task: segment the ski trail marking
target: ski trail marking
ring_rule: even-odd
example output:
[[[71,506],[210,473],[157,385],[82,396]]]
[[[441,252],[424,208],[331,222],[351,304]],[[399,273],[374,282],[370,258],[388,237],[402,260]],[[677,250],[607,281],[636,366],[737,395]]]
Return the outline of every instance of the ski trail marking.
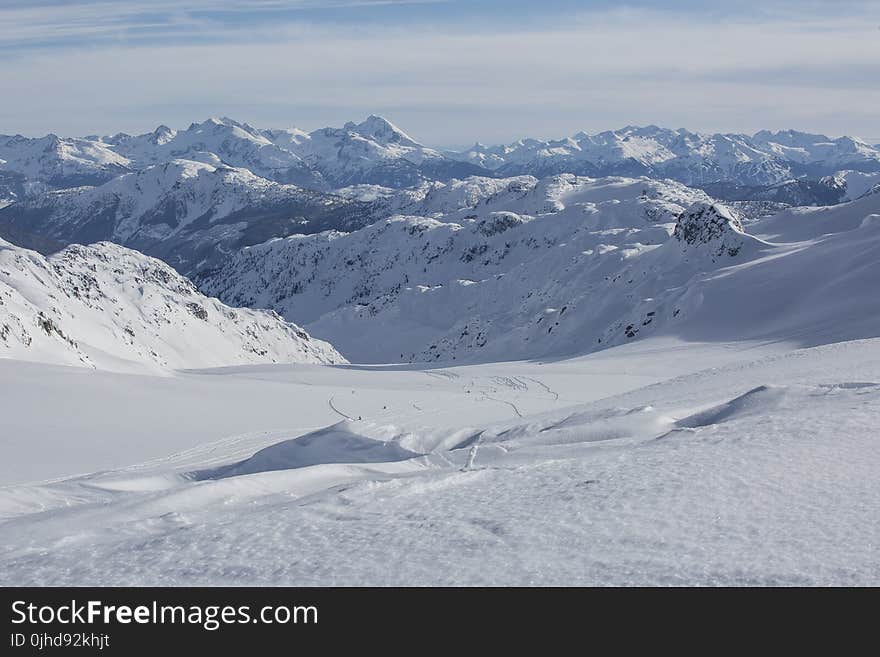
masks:
[[[511,407],[516,415],[521,418],[523,417],[522,413],[519,410],[517,406],[513,403],[505,400],[492,397],[484,392],[483,393],[484,398],[494,401],[506,404]]]
[[[349,416],[342,412],[334,406],[333,401],[334,396],[332,395],[328,400],[328,404],[331,409],[339,415],[346,419],[354,421],[353,417]]]
[[[541,387],[545,390],[550,394],[554,396],[554,400],[557,401],[559,400],[559,394],[553,390],[548,386],[544,383],[539,380],[532,377],[522,376],[521,379],[532,381]]]

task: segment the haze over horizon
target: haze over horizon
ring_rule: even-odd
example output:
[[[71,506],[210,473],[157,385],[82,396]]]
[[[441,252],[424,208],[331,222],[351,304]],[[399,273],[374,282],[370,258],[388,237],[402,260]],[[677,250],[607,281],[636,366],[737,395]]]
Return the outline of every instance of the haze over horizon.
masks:
[[[147,11],[131,0],[9,0],[0,10],[0,87],[11,101],[0,106],[0,132],[35,136],[50,133],[73,135],[148,132],[161,123],[180,128],[211,116],[227,116],[262,127],[297,127],[306,130],[360,120],[371,112],[386,117],[425,144],[447,148],[512,141],[524,137],[551,138],[647,124],[705,132],[745,132],[786,129],[861,137],[874,144],[880,140],[876,111],[880,98],[876,62],[880,57],[880,7],[865,1],[795,3],[790,1],[720,3],[631,1],[622,6],[604,1],[549,0],[538,7],[529,2],[382,0],[220,2],[216,0],[157,1]]]

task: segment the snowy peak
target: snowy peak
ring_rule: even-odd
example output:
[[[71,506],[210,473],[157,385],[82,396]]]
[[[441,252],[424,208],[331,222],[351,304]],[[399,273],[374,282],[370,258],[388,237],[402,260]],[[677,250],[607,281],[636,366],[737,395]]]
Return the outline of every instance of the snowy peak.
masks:
[[[156,128],[150,137],[150,142],[157,146],[161,146],[169,142],[176,136],[176,132],[163,124]]]
[[[0,240],[0,357],[121,370],[204,367],[253,363],[292,362],[336,363],[345,361],[329,344],[313,339],[297,326],[283,321],[272,312],[230,308],[199,293],[191,282],[160,261],[108,242],[87,246],[73,245],[49,258]]]
[[[870,194],[876,193],[880,185],[880,171],[870,173],[848,170],[838,172],[833,175],[820,179],[819,183],[830,189],[837,190],[844,201],[854,200]]]
[[[413,147],[423,148],[423,146],[411,138],[404,132],[385,118],[375,115],[371,115],[358,125],[351,122],[345,124],[344,129],[372,139],[375,141],[384,145],[392,144],[398,144]]]
[[[482,168],[454,159],[421,144],[382,116],[370,115],[360,123],[348,122],[342,128],[326,127],[309,133],[296,129],[260,129],[227,117],[212,117],[178,131],[161,124],[152,132],[138,135],[116,134],[111,136],[70,139],[50,135],[37,139],[0,136],[0,172],[11,172],[60,188],[99,183],[121,173],[179,159],[184,159],[248,169],[257,175],[280,183],[292,183],[322,191],[353,184],[378,184],[398,188],[425,181],[444,180],[487,172]]]
[[[459,162],[449,159],[438,151],[423,146],[384,118],[373,115],[357,125],[351,121],[340,128],[323,128],[290,141],[288,146],[335,187],[366,183],[398,188],[419,183],[424,180],[449,179],[464,170]],[[474,173],[471,166],[466,172]]]
[[[210,118],[200,123],[192,123],[186,130],[176,131],[161,125],[153,132],[135,136],[119,135],[105,139],[115,151],[127,158],[131,168],[139,169],[177,159],[195,160],[218,165],[247,168],[256,175],[280,182],[289,182],[321,188],[326,186],[317,174],[308,168],[298,155],[283,145],[276,144],[262,132],[245,123],[241,123],[228,118]]]

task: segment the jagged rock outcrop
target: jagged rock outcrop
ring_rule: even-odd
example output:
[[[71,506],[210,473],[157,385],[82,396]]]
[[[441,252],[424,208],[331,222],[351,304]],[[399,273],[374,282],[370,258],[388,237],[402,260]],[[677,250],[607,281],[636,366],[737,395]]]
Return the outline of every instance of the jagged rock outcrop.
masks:
[[[688,208],[679,216],[672,235],[684,245],[705,247],[715,256],[737,256],[742,246],[743,227],[740,220],[731,210],[720,204],[697,203]]]

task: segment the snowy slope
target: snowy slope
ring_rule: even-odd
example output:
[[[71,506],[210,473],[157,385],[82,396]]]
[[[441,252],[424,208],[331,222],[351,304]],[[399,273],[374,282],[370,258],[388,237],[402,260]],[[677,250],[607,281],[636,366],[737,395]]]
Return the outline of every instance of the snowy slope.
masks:
[[[12,443],[19,470],[57,471],[70,454],[69,476],[90,464],[116,464],[96,473],[0,489],[0,583],[7,585],[502,585],[878,585],[880,576],[875,547],[880,538],[876,418],[880,410],[880,344],[876,339],[791,351],[782,346],[675,344],[653,339],[571,361],[477,366],[430,370],[252,367],[183,375],[159,380],[0,361],[0,376],[15,376],[18,385],[0,399],[1,426],[49,425],[30,413],[44,395],[68,389],[78,410],[64,431],[44,430],[28,443]],[[150,415],[102,401],[120,389],[150,401]],[[251,429],[198,443],[193,437],[226,419]],[[333,407],[357,419],[340,419]]]
[[[71,246],[48,259],[35,252],[22,249],[0,240],[0,357],[122,370],[200,367],[263,362],[344,362],[331,345],[312,339],[304,331],[268,312],[231,308],[198,293],[191,282],[160,261],[110,243],[101,243],[90,246]]]
[[[336,194],[373,204],[377,216],[383,214],[387,217],[397,214],[405,214],[437,218],[454,217],[460,214],[471,214],[474,209],[485,210],[490,206],[503,207],[503,209],[535,213],[554,209],[559,193],[559,186],[574,184],[575,176],[561,176],[540,181],[532,176],[521,176],[506,178],[494,178],[482,176],[472,176],[467,178],[427,182],[412,187],[397,189],[373,185],[357,185],[336,190]]]
[[[672,178],[695,186],[720,181],[748,185],[764,185],[782,182],[794,177],[828,175],[845,168],[869,171],[880,171],[880,150],[850,136],[832,139],[825,136],[789,131],[775,133],[763,131],[752,136],[741,134],[699,134],[682,129],[673,130],[651,126],[629,126],[623,129],[595,134],[579,133],[569,138],[551,141],[525,139],[508,145],[488,147],[480,144],[454,156],[498,172],[503,175],[520,174],[544,175],[565,172],[587,175],[647,175]]]
[[[559,176],[492,195],[472,207],[438,217],[396,217],[354,232],[291,237],[244,249],[223,268],[198,280],[204,290],[238,306],[268,307],[304,323],[311,332],[330,341],[352,360],[369,362],[412,361],[489,360],[560,356],[587,352],[659,333],[702,339],[749,337],[757,339],[798,336],[804,345],[880,334],[880,310],[873,286],[879,275],[880,227],[871,217],[880,213],[880,195],[830,208],[793,210],[749,223],[747,234],[737,216],[701,193],[674,183],[619,178],[590,179]],[[816,229],[805,217],[827,217]]]
[[[98,187],[86,187],[50,192],[0,209],[0,229],[15,240],[14,231],[66,243],[86,243],[109,240],[161,257],[185,273],[204,260],[209,264],[227,251],[296,232],[305,233],[335,228],[348,229],[367,224],[372,216],[364,204],[290,185],[284,185],[259,177],[247,169],[219,166],[187,160],[173,160],[118,177]],[[21,246],[33,246],[22,239]]]

